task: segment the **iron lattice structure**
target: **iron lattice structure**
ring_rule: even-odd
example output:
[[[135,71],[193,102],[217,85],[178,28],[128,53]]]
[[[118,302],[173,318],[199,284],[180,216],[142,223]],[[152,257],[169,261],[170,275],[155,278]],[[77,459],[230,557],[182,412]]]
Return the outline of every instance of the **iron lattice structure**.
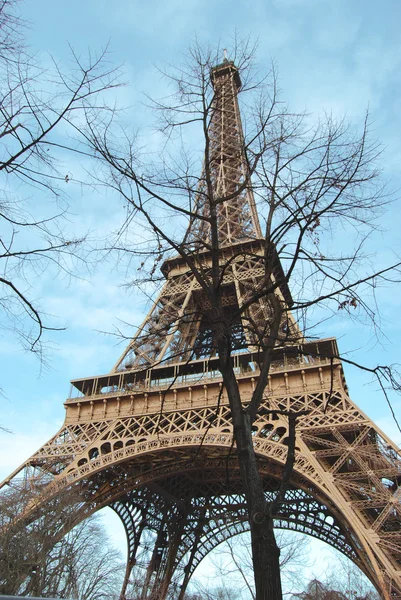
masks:
[[[26,492],[29,499],[19,519],[35,520],[53,499],[71,493],[70,524],[76,523],[103,506],[111,506],[121,519],[127,532],[128,554],[125,584],[134,564],[146,570],[143,598],[162,599],[174,594],[181,600],[195,567],[216,545],[248,528],[246,506],[235,453],[229,407],[207,321],[207,301],[196,278],[181,258],[171,258],[161,267],[167,281],[137,334],[109,374],[71,381],[73,392],[66,402],[66,420],[59,432],[1,484]],[[253,438],[268,501],[274,501],[287,453],[288,421],[279,411],[303,411],[297,426],[296,460],[289,489],[275,516],[276,526],[306,533],[330,544],[352,559],[366,574],[385,598],[401,599],[401,460],[399,448],[350,400],[342,369],[335,338],[306,342],[291,317],[285,325],[294,342],[277,346],[262,405],[255,422]],[[223,257],[231,257],[222,282],[224,304],[228,312],[238,308],[259,285],[263,275],[264,246],[249,180],[238,106],[239,73],[233,64],[226,61],[211,72],[215,94],[210,129],[210,166],[215,193],[224,199],[219,205],[219,231]],[[260,372],[256,340],[238,323],[237,329],[238,347],[232,356],[243,403],[249,402]],[[208,238],[207,220],[193,220],[184,241],[201,254],[206,269],[210,258],[199,241]],[[270,310],[263,297],[249,308],[247,318],[262,326],[269,321]],[[197,201],[198,214],[206,214],[207,205],[202,176]],[[291,295],[284,284],[276,289],[283,303],[291,304]],[[280,264],[275,256],[274,278],[284,280]]]

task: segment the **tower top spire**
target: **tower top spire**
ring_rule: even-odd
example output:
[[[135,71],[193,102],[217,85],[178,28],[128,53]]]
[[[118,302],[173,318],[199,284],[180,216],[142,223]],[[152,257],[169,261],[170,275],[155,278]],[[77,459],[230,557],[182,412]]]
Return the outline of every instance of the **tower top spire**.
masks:
[[[217,65],[211,69],[211,80],[215,89],[219,86],[223,85],[228,79],[232,78],[236,86],[237,90],[239,90],[241,86],[241,81],[238,68],[235,65],[233,61],[229,61],[226,54],[227,52],[225,48],[223,62]]]
[[[209,128],[208,126],[209,148],[208,155],[204,157],[208,162],[209,183],[212,190],[212,197],[207,196],[205,180],[205,166],[201,178],[201,183],[197,197],[197,213],[209,216],[211,200],[216,203],[218,215],[218,234],[221,248],[248,240],[262,237],[252,190],[248,164],[245,153],[245,147],[238,102],[238,93],[241,87],[241,81],[239,71],[234,62],[224,58],[223,62],[210,69],[210,77],[214,91],[214,97],[211,106]],[[191,219],[184,241],[196,246],[203,246],[203,241],[209,239],[210,230],[206,220]]]

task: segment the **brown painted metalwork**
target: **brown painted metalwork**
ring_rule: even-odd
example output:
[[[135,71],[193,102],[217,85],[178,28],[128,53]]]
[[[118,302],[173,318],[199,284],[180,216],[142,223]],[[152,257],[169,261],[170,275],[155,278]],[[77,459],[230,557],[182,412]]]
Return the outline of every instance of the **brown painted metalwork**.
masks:
[[[172,257],[162,267],[166,283],[137,334],[109,374],[72,381],[72,391],[65,404],[67,417],[59,432],[4,481],[3,485],[30,492],[30,499],[19,519],[35,519],[49,500],[74,489],[81,500],[76,505],[75,523],[101,507],[111,506],[120,517],[126,530],[129,549],[125,585],[135,563],[146,570],[143,598],[164,599],[168,590],[176,589],[181,599],[197,565],[216,545],[248,528],[245,503],[233,443],[230,413],[216,356],[204,316],[206,301],[194,276],[181,259]],[[277,347],[267,389],[254,426],[254,443],[268,500],[273,501],[286,457],[287,418],[271,409],[304,411],[298,422],[296,457],[291,486],[275,516],[276,526],[306,533],[330,544],[352,559],[367,575],[385,598],[401,599],[401,460],[399,448],[350,400],[334,338],[305,342],[292,316],[285,325],[292,333],[291,342]],[[219,228],[224,255],[233,257],[222,283],[227,310],[240,306],[259,285],[264,272],[262,262],[264,247],[246,167],[237,95],[240,84],[238,70],[227,60],[211,72],[216,95],[210,128],[212,173],[215,192],[229,198],[219,206]],[[232,358],[244,404],[248,402],[258,378],[260,357],[252,333],[238,325],[239,344]],[[192,221],[185,242],[194,245],[209,235],[205,220]],[[269,307],[262,299],[251,308],[248,316],[258,325],[269,321]],[[206,210],[205,193],[200,185],[197,203],[199,214]],[[281,300],[291,306],[291,295],[284,283],[279,289]],[[283,272],[278,261],[273,274],[279,282]],[[211,258],[204,252],[205,269]]]

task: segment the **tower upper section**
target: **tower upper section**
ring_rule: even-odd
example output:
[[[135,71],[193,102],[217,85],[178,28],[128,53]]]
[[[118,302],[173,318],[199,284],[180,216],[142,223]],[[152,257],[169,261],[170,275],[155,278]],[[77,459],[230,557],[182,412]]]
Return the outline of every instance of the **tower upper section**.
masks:
[[[232,62],[225,60],[211,70],[210,76],[213,92],[206,115],[207,121],[204,163],[196,195],[194,211],[183,245],[183,251],[167,259],[161,267],[166,282],[152,308],[129,345],[114,367],[112,373],[148,371],[169,365],[186,365],[194,376],[198,376],[204,362],[218,361],[217,325],[223,322],[230,337],[231,349],[237,356],[242,355],[247,364],[253,361],[250,357],[264,342],[269,333],[272,308],[264,293],[266,286],[266,253],[255,205],[251,181],[251,169],[248,164],[238,104],[238,93],[241,88],[241,80],[238,70]],[[271,263],[271,281],[275,283],[279,299],[290,308],[292,300],[277,253],[272,249],[269,255]],[[303,338],[289,311],[285,316],[278,344],[286,344]],[[213,301],[218,295],[218,309]]]
[[[214,93],[210,111],[203,170],[196,203],[198,212],[205,216],[209,216],[213,208],[217,214],[220,246],[227,246],[243,241],[262,237],[250,180],[250,171],[246,157],[244,139],[238,104],[238,92],[242,86],[238,70],[233,62],[224,59],[223,63],[213,68],[210,75]],[[187,235],[187,241],[195,243],[210,236],[209,227],[206,221],[194,220],[190,225]]]

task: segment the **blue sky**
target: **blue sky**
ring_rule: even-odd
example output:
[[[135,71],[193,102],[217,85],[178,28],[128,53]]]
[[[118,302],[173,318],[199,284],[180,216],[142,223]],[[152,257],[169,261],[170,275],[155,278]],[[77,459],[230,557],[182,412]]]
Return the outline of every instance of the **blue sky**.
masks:
[[[366,108],[370,109],[373,135],[383,143],[382,169],[393,190],[400,190],[401,132],[401,39],[399,35],[401,4],[398,0],[388,0],[380,4],[372,0],[256,0],[252,2],[221,0],[152,1],[60,0],[26,0],[21,6],[21,14],[29,24],[28,36],[32,49],[46,66],[50,54],[67,69],[69,65],[68,42],[78,54],[98,51],[109,43],[109,60],[116,65],[124,63],[126,86],[116,92],[118,102],[131,108],[125,119],[135,128],[149,125],[149,114],[142,105],[144,92],[162,94],[165,86],[154,65],[179,64],[188,46],[196,35],[200,43],[229,45],[234,31],[259,41],[257,61],[261,69],[273,59],[277,65],[282,96],[295,109],[317,114],[323,110],[339,116],[345,114],[355,124],[361,124]],[[5,476],[58,429],[64,417],[63,401],[68,396],[69,379],[109,371],[123,349],[114,345],[116,341],[95,331],[111,331],[117,319],[139,324],[146,308],[146,301],[126,292],[120,286],[126,275],[109,263],[90,273],[82,273],[82,280],[54,280],[52,273],[44,273],[32,293],[49,314],[57,316],[67,330],[49,337],[52,348],[48,368],[42,369],[35,358],[23,352],[7,331],[0,339],[1,383],[5,396],[2,400],[2,424],[13,431],[12,435],[1,433],[0,477]],[[337,319],[321,332],[323,336],[338,335],[341,349],[355,350],[351,357],[368,364],[400,362],[400,290],[383,290],[380,295],[384,336],[378,344],[370,331],[363,331],[348,319]],[[77,230],[90,229],[94,235],[103,234],[123,219],[123,207],[110,195],[80,189],[71,184],[71,219]],[[364,375],[346,368],[352,399],[397,442],[401,440],[382,398]],[[384,233],[377,233],[373,243],[380,249],[378,262],[400,248],[401,213],[399,200],[393,204],[381,222]],[[65,169],[74,176],[82,168],[77,158],[70,158]],[[395,409],[401,420],[401,402],[393,396]]]

